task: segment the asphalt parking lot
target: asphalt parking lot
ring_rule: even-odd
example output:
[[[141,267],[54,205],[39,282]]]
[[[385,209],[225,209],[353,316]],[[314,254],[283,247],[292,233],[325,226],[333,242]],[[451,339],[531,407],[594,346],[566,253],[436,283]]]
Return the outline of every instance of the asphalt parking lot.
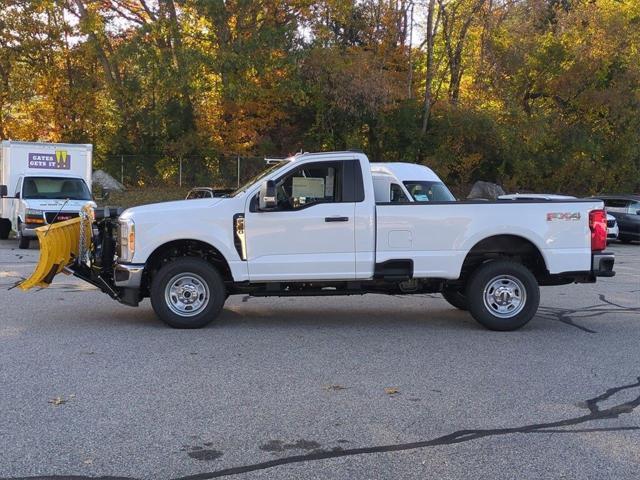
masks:
[[[1,241],[0,250],[0,479],[39,478],[183,479],[196,480],[223,477],[242,479],[499,478],[637,479],[640,472],[640,245],[614,245],[617,276],[594,284],[543,288],[539,315],[520,332],[498,333],[484,330],[465,313],[453,309],[437,295],[405,297],[292,298],[274,299],[231,297],[219,322],[200,331],[171,330],[156,320],[147,300],[138,309],[122,306],[72,277],[59,276],[50,288],[26,293],[9,287],[33,270],[39,250],[18,251],[13,242]]]

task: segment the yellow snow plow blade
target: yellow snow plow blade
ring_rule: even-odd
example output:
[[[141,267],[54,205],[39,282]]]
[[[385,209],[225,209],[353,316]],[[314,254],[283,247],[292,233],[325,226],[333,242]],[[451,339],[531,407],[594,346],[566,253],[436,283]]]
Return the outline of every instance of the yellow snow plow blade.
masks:
[[[38,263],[32,275],[18,285],[21,290],[28,290],[34,287],[48,287],[56,275],[73,262],[79,256],[80,242],[81,217],[37,228],[36,231],[40,248],[40,255]],[[90,222],[85,222],[85,227],[84,248],[88,248],[91,237],[91,226]]]

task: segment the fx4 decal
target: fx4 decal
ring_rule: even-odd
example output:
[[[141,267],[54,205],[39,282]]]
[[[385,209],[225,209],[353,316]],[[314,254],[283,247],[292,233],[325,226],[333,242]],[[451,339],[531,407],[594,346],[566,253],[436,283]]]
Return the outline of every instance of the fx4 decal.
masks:
[[[563,220],[566,221],[579,221],[581,217],[579,212],[552,212],[547,214],[547,221]]]

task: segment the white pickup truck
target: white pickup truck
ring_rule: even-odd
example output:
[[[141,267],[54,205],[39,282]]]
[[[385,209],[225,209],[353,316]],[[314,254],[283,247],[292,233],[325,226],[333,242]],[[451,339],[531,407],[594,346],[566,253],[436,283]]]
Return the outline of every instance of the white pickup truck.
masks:
[[[514,330],[526,324],[536,313],[539,303],[539,286],[595,281],[597,276],[613,277],[614,254],[605,252],[607,229],[601,200],[456,201],[439,179],[425,167],[407,164],[370,164],[363,152],[303,153],[273,166],[226,197],[171,202],[130,208],[123,213],[97,210],[91,259],[70,266],[74,274],[92,283],[124,304],[135,305],[148,296],[157,315],[173,328],[198,328],[216,319],[229,295],[280,296],[441,293],[454,306],[468,310],[479,323],[492,330]]]

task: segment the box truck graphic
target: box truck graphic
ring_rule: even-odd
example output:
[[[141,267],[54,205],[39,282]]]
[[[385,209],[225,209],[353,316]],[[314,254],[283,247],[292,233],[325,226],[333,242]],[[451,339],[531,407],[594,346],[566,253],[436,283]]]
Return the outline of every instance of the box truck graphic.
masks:
[[[70,170],[71,157],[66,150],[56,150],[55,154],[45,153],[28,153],[28,168],[45,169],[51,169]]]

